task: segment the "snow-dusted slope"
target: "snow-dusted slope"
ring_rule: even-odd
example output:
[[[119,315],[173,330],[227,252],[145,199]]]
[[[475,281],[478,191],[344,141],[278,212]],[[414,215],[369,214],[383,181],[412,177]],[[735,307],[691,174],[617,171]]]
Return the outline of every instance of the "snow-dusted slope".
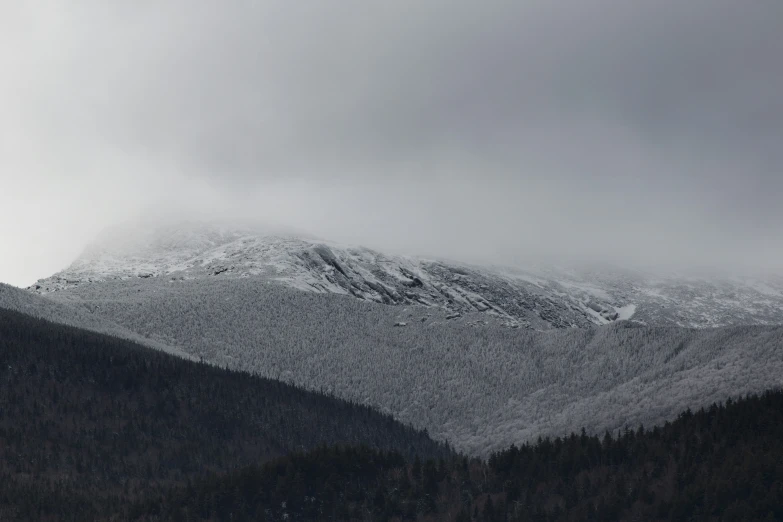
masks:
[[[765,279],[732,277],[653,274],[630,270],[608,269],[584,271],[548,268],[525,273],[519,276],[534,281],[543,292],[550,292],[562,298],[574,299],[609,309],[610,316],[596,317],[597,322],[604,323],[605,319],[632,320],[644,324],[697,328],[744,325],[783,325],[783,279],[771,277]]]
[[[66,302],[59,302],[40,296],[34,295],[22,289],[0,283],[0,309],[6,309],[15,311],[52,322],[85,329],[122,338],[186,358],[192,358],[190,355],[165,343],[147,338],[119,325],[107,318],[94,314],[80,306],[72,306]]]
[[[53,294],[49,299],[80,303],[94,314],[168,345],[179,346],[191,355],[222,366],[242,369],[373,406],[449,442],[458,449],[478,456],[544,435],[560,435],[585,428],[593,434],[625,426],[652,425],[669,420],[688,407],[696,408],[735,396],[783,385],[783,327],[759,326],[700,329],[648,327],[625,321],[600,327],[559,329],[542,332],[498,327],[490,320],[481,323],[478,312],[447,321],[447,311],[417,306],[388,306],[336,294],[303,292],[256,277],[224,279],[213,279],[160,282],[152,278],[84,285]]]
[[[783,324],[783,285],[780,281],[702,280],[680,277],[660,278],[637,272],[584,272],[546,267],[527,271],[496,268],[480,268],[461,264],[390,255],[360,247],[346,247],[308,238],[274,234],[250,228],[197,224],[178,224],[142,229],[115,229],[107,232],[67,269],[30,287],[43,294],[97,282],[157,277],[161,282],[184,279],[213,278],[228,279],[257,276],[310,292],[344,294],[368,301],[401,305],[417,304],[445,309],[451,317],[472,312],[487,314],[507,326],[542,330],[569,327],[587,327],[624,319],[655,325],[702,327],[753,324]]]
[[[80,313],[80,320],[107,321],[144,338],[219,365],[256,372],[373,405],[454,444],[459,449],[478,455],[544,434],[560,434],[585,427],[593,432],[641,423],[660,423],[688,406],[701,406],[737,394],[759,391],[783,384],[783,326],[736,326],[732,328],[688,329],[679,326],[757,325],[782,322],[783,285],[772,281],[698,280],[681,277],[659,278],[632,272],[579,272],[547,267],[528,271],[486,268],[383,254],[366,248],[340,246],[318,240],[230,227],[191,225],[147,230],[129,240],[126,232],[111,233],[94,244],[70,268],[32,287],[46,296],[26,296]],[[581,328],[615,322],[600,328]]]

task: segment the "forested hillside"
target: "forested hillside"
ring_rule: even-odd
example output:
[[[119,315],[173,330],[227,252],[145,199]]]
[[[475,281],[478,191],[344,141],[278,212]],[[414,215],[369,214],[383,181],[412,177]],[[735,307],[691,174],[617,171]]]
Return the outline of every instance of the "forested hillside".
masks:
[[[159,495],[134,507],[128,516],[141,521],[183,520],[398,521],[402,520],[475,522],[662,521],[771,521],[783,520],[783,393],[776,391],[681,415],[672,423],[651,429],[641,427],[599,437],[575,434],[512,448],[493,454],[487,463],[462,457],[407,463],[400,455],[367,449],[320,449],[310,453],[298,454],[223,476],[216,475],[189,487]]]
[[[153,279],[88,285],[55,293],[52,297],[118,323],[124,327],[222,366],[253,371],[304,387],[328,390],[343,398],[368,404],[414,425],[468,453],[480,456],[541,435],[557,435],[586,428],[589,434],[639,424],[651,425],[673,418],[685,407],[698,407],[738,395],[762,391],[783,384],[783,327],[750,326],[699,330],[640,326],[627,321],[598,328],[540,332],[504,328],[481,319],[486,316],[464,317],[457,323],[445,314],[420,306],[393,307],[342,296],[301,292],[255,278],[229,280],[160,281]]]
[[[0,520],[90,520],[100,512],[111,511],[163,488],[179,485],[212,472],[224,472],[296,451],[303,451],[327,444],[362,444],[382,450],[394,450],[408,457],[447,456],[450,450],[421,433],[371,409],[275,381],[181,359],[116,338],[32,318],[17,312],[0,309]]]
[[[165,344],[142,336],[125,328],[106,318],[92,313],[82,307],[74,306],[58,302],[12,286],[0,283],[0,309],[14,310],[30,316],[65,325],[72,326],[125,339],[184,357],[189,358],[187,353]]]
[[[115,338],[48,322],[0,309],[0,520],[137,520],[141,521],[254,520],[419,520],[442,521],[780,520],[783,512],[783,391],[774,391],[679,415],[675,421],[656,427],[625,429],[598,437],[581,434],[522,444],[492,454],[487,461],[453,455],[447,448],[371,409],[261,378],[180,359]]]

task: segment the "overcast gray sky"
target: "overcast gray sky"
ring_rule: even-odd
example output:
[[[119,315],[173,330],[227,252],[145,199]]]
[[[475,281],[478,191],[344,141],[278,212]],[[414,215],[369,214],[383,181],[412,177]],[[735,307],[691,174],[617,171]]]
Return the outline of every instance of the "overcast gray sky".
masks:
[[[243,215],[287,224],[330,239],[413,253],[510,264],[541,256],[667,266],[696,266],[783,271],[783,3],[779,0],[512,0],[340,0],[300,2],[285,0],[161,0],[155,1],[31,0],[0,3],[0,280],[23,286],[67,266],[93,236],[110,224],[169,207],[218,215]]]

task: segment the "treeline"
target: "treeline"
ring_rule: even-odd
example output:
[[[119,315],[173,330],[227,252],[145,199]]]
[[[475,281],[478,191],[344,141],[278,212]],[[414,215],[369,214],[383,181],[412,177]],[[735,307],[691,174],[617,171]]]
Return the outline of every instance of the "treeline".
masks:
[[[385,306],[333,294],[312,294],[265,282],[262,278],[197,280],[170,282],[154,278],[87,285],[54,294],[57,299],[69,298],[134,332],[186,350],[192,355],[223,366],[251,371],[305,388],[330,390],[341,398],[366,403],[424,430],[467,454],[484,457],[522,441],[536,440],[538,436],[557,436],[586,428],[590,435],[628,426],[657,424],[676,417],[685,405],[700,407],[734,396],[762,392],[781,383],[783,372],[783,326],[762,326],[691,330],[682,328],[642,327],[625,322],[599,328],[535,332],[491,326],[471,327],[430,308]],[[406,327],[393,327],[399,321],[408,323]]]
[[[183,360],[112,337],[46,322],[0,309],[0,520],[134,520],[145,521],[336,520],[502,522],[516,521],[707,520],[783,520],[783,391],[772,391],[681,415],[674,421],[658,427],[625,429],[598,437],[585,434],[545,439],[493,453],[486,461],[459,456],[426,435],[368,408],[266,379]]]
[[[227,475],[217,475],[135,505],[127,514],[135,520],[216,521],[268,520],[315,521],[331,520],[380,521],[426,520],[435,521],[526,522],[652,520],[736,521],[759,520],[783,520],[783,391],[774,391],[697,411],[682,413],[676,421],[649,430],[642,427],[596,438],[583,434],[544,440],[493,454],[487,463],[458,456],[434,460],[406,462],[402,455],[365,448],[322,448],[305,454],[297,454]]]
[[[409,458],[419,455],[423,458],[451,455],[451,449],[420,432],[370,408],[267,379],[184,360],[116,338],[48,322],[0,308],[0,520],[91,520],[106,512],[119,512],[133,500],[215,473],[238,469],[297,451],[306,451],[324,445],[364,445],[381,450],[393,450]]]

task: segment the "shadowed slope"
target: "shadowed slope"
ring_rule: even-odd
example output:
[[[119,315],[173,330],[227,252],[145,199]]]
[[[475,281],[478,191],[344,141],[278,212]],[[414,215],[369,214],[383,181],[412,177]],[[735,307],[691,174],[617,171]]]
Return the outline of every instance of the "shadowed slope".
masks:
[[[47,505],[54,501],[42,493],[46,484],[56,491],[78,490],[80,495],[98,495],[115,504],[147,494],[163,485],[183,484],[210,471],[225,471],[295,451],[309,449],[325,444],[362,444],[382,449],[394,449],[406,455],[438,456],[448,454],[448,448],[374,410],[271,380],[188,361],[115,338],[35,319],[12,311],[0,310],[0,491],[0,504],[29,501]]]

